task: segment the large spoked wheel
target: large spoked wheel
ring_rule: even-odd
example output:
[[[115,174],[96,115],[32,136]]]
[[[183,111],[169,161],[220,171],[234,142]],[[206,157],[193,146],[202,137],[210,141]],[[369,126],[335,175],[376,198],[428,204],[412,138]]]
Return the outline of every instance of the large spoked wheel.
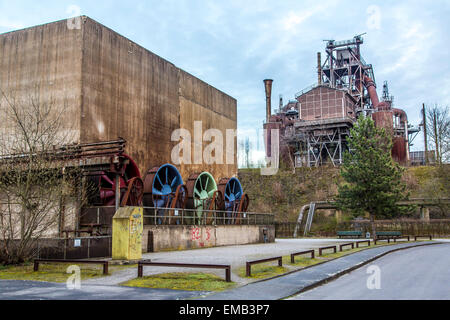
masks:
[[[188,192],[186,186],[183,184],[178,186],[171,206],[172,210],[170,210],[168,224],[173,224],[178,225],[182,223],[181,218],[182,210],[185,208],[188,196]]]
[[[124,206],[127,205],[138,205],[139,195],[139,191],[138,191],[140,183],[138,180],[141,176],[138,168],[135,162],[126,154],[121,154],[117,156],[121,165],[122,166],[110,171],[101,171],[91,172],[87,175],[89,199],[88,200],[90,205],[103,206],[114,206],[115,204],[116,188],[118,183],[119,189],[117,190],[120,194],[120,204]],[[128,199],[124,202],[124,197],[128,192]],[[134,188],[134,191],[127,192],[130,187]]]
[[[142,201],[144,188],[144,184],[141,178],[137,177],[133,177],[135,178],[130,179],[127,190],[122,200],[121,206],[140,206],[142,205]]]
[[[242,219],[247,211],[249,206],[249,200],[250,202],[248,195],[244,193],[240,200],[239,199],[239,204],[237,212],[235,214],[235,224],[241,224]]]
[[[211,208],[212,203],[215,203],[215,194],[217,190],[217,185],[213,176],[207,172],[203,172],[199,174],[192,174],[189,178],[187,184],[188,194],[188,198],[187,207],[193,210],[193,218],[195,218],[200,225],[202,222],[203,211]]]
[[[151,207],[155,208],[156,215],[161,216],[157,220],[157,224],[164,224],[172,222],[171,216],[177,212],[169,209],[184,209],[186,202],[186,196],[187,192],[185,188],[183,188],[183,181],[181,175],[175,166],[170,164],[166,164],[149,170],[144,180],[144,192],[143,203],[145,207]]]
[[[238,179],[233,177],[234,178],[222,178],[219,182],[219,189],[223,194],[223,205],[221,209],[224,211],[223,215],[223,219],[225,224],[235,224],[237,220],[238,214],[236,213],[240,212],[240,206],[241,200],[243,196],[243,191],[241,183]]]
[[[220,190],[216,190],[213,196],[209,202],[209,206],[208,210],[206,214],[206,224],[210,225],[213,224],[217,224],[218,220],[218,212],[216,211],[220,211],[223,206],[223,198],[222,194]]]

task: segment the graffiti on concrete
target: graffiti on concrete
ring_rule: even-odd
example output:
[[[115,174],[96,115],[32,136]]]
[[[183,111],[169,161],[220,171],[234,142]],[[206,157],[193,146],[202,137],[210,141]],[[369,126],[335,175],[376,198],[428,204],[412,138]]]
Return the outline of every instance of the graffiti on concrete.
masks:
[[[199,243],[198,244],[198,246],[202,247],[209,246],[213,245],[212,240],[211,233],[212,235],[211,228],[207,227],[205,228],[196,227],[192,227],[191,230],[191,241]]]

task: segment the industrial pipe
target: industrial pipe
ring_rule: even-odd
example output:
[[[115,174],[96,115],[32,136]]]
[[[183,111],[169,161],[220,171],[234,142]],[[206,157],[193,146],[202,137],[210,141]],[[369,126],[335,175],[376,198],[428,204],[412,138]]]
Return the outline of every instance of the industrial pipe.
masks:
[[[268,123],[270,122],[271,112],[271,104],[272,86],[273,80],[269,79],[266,79],[265,81],[264,79],[266,98],[266,122]]]
[[[369,77],[365,76],[364,79],[364,84],[368,90],[369,96],[374,108],[377,109],[378,106],[380,102],[379,101],[378,95],[376,89],[376,85],[374,81]]]
[[[322,67],[321,56],[321,52],[318,52],[317,55],[318,71],[318,85],[321,85],[322,83]]]
[[[390,110],[390,104],[384,101],[379,102],[379,98],[376,89],[376,84],[370,77],[366,76],[364,78],[364,84],[366,87],[368,91],[370,99],[372,102],[374,108],[378,111],[386,110]]]

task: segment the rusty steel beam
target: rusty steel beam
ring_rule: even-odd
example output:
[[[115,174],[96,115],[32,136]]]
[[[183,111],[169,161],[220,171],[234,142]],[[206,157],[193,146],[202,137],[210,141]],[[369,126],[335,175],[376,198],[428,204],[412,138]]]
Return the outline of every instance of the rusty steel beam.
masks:
[[[339,245],[340,251],[341,252],[342,252],[344,247],[349,246],[353,247],[351,248],[354,249],[354,242],[351,243],[347,243]]]
[[[143,267],[146,266],[158,266],[173,267],[196,268],[220,269],[225,269],[225,274],[226,282],[231,282],[231,266],[229,265],[225,265],[203,264],[199,264],[177,263],[155,262],[151,262],[150,260],[145,260],[147,261],[139,261],[138,264],[138,277],[143,277]]]
[[[337,253],[337,247],[335,246],[326,246],[328,247],[323,247],[319,248],[319,256],[322,256],[322,251],[324,250],[333,249],[334,253]]]
[[[250,261],[246,262],[246,276],[249,277],[251,276],[251,266],[255,264],[258,264],[273,261],[278,261],[278,266],[282,267],[282,258],[281,256],[279,257],[275,257],[258,260]]]
[[[106,275],[108,274],[108,261],[98,260],[84,260],[68,259],[64,260],[54,259],[36,259],[34,260],[34,264],[33,271],[35,272],[39,271],[39,264],[42,263],[64,263],[85,264],[99,264],[103,265],[103,274]]]
[[[311,259],[314,259],[315,257],[315,250],[309,250],[300,252],[292,253],[291,256],[291,263],[295,263],[295,256],[300,255],[307,254],[311,254]]]

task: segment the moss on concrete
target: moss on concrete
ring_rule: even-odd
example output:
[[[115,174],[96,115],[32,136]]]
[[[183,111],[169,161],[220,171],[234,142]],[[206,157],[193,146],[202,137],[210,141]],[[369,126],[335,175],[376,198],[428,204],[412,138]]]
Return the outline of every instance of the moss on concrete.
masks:
[[[273,262],[271,266],[270,264],[271,262],[268,263],[260,264],[253,265],[251,269],[251,275],[250,277],[246,277],[246,266],[238,268],[237,273],[239,276],[244,278],[251,279],[264,279],[273,277],[279,275],[281,275],[289,271],[289,269],[285,267],[279,267],[278,265],[274,266],[273,263],[277,263],[278,262]]]
[[[235,283],[231,282],[227,282],[223,279],[215,275],[204,273],[166,273],[164,274],[160,274],[134,279],[121,284],[123,286],[149,288],[162,288],[176,290],[199,291],[222,291],[234,287]]]

